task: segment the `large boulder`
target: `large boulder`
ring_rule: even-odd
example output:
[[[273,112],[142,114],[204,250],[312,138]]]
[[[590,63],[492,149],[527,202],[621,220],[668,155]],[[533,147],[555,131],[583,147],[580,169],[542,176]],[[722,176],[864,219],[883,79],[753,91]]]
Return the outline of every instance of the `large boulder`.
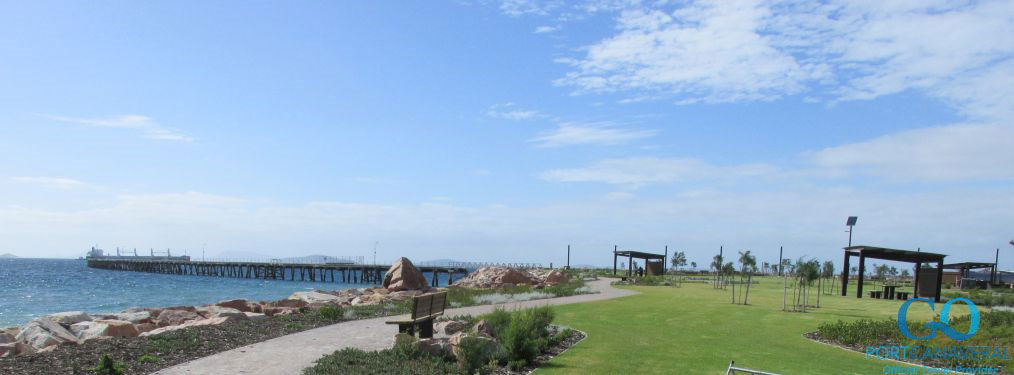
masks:
[[[147,323],[151,322],[153,316],[151,312],[141,310],[143,311],[127,312],[112,314],[106,319],[111,320],[126,321],[134,324]]]
[[[270,307],[275,307],[296,308],[305,307],[310,304],[300,299],[283,299],[285,300],[280,300],[267,303],[265,308]]]
[[[32,321],[25,325],[21,331],[16,337],[16,341],[24,343],[38,350],[51,346],[70,344],[78,344],[78,339],[70,332],[54,321],[46,318],[39,318]]]
[[[12,342],[10,343],[0,343],[0,358],[15,356],[17,353],[17,343]]]
[[[127,321],[113,320],[97,320],[80,334],[80,340],[85,341],[97,338],[106,337],[137,337],[140,333],[134,325]]]
[[[241,312],[253,312],[253,308],[249,302],[243,299],[235,299],[231,300],[220,301],[215,305],[235,309]]]
[[[344,301],[344,298],[336,296],[332,294],[311,291],[309,292],[295,292],[287,299],[292,300],[297,300],[302,301],[308,304],[336,304]]]
[[[216,318],[223,317],[240,320],[244,320],[248,317],[244,313],[236,309],[214,305],[204,306],[197,308],[199,314],[200,314],[205,318]]]
[[[447,335],[452,335],[459,332],[463,331],[466,327],[466,322],[458,320],[452,320],[448,321],[440,322],[434,325],[434,332],[441,332]]]
[[[197,314],[195,309],[194,311],[180,310],[163,310],[158,316],[155,323],[160,327],[172,326],[179,325],[191,320],[202,319],[201,315]]]
[[[424,352],[437,357],[449,357],[453,356],[452,347],[450,343],[450,338],[430,338],[428,339],[420,339],[417,344],[419,349]]]
[[[563,272],[559,270],[553,270],[546,274],[543,279],[543,282],[547,284],[552,285],[569,282],[569,277]]]
[[[499,267],[484,267],[455,282],[454,286],[474,288],[494,288],[524,284],[527,285],[535,285],[541,282],[539,278],[526,270],[513,268]]]
[[[481,320],[473,327],[473,331],[478,334],[494,338],[496,337],[496,331],[490,323],[485,320]]]
[[[85,322],[81,322],[73,324],[68,328],[70,332],[80,339],[83,333],[89,329],[96,324],[94,321],[89,321]]]
[[[387,270],[382,286],[387,290],[393,292],[411,290],[427,289],[429,285],[423,274],[412,263],[409,259],[401,257]]]
[[[94,320],[87,313],[80,311],[73,311],[69,312],[64,312],[52,314],[43,317],[64,326],[69,326],[72,324],[81,322],[85,321],[89,321]]]
[[[140,336],[148,336],[157,335],[162,333],[186,328],[190,327],[210,325],[216,325],[224,323],[231,319],[228,317],[220,317],[216,318],[212,318],[192,320],[186,322],[178,325],[167,326],[158,328],[153,330],[141,333]]]
[[[246,318],[252,321],[258,321],[266,319],[267,317],[266,315],[262,313],[244,312]]]
[[[488,337],[460,332],[450,337],[449,342],[452,347],[452,352],[460,364],[466,361],[460,348],[460,346],[464,340],[474,340],[478,342],[478,346],[483,349],[479,351],[492,358],[499,349],[499,344],[494,340]],[[488,361],[488,358],[486,361],[480,360],[480,362],[484,363]]]
[[[5,344],[12,343],[16,342],[15,335],[12,335],[5,332],[0,332],[0,344]]]

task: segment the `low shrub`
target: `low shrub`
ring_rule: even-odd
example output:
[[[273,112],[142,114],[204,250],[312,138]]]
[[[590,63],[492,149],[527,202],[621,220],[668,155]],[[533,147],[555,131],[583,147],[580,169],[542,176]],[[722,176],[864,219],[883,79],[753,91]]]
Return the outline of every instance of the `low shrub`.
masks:
[[[345,348],[322,358],[313,366],[302,371],[306,375],[365,374],[419,375],[453,374],[458,372],[457,365],[442,358],[433,356],[423,353],[418,353],[414,356],[410,356],[402,352],[390,349],[380,351],[368,352],[352,348]]]
[[[457,356],[459,369],[466,374],[473,374],[478,371],[481,372],[491,361],[496,359],[496,347],[489,341],[473,336],[467,336],[462,338],[458,346],[459,356]]]
[[[114,361],[108,354],[104,354],[100,359],[99,364],[91,371],[97,375],[124,375],[124,366],[122,362]]]
[[[522,361],[529,363],[533,361],[537,355],[548,347],[548,328],[554,317],[552,310],[548,307],[538,307],[518,311],[513,314],[505,329],[499,332],[497,337],[507,355],[508,361]]]
[[[344,310],[339,306],[322,306],[318,311],[318,315],[321,319],[325,320],[338,321],[343,319],[345,314]]]

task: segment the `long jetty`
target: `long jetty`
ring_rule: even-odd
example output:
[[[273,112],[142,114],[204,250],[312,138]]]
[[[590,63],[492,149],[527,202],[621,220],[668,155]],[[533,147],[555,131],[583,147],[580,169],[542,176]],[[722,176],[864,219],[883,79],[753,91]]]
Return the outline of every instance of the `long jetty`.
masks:
[[[346,263],[293,263],[238,261],[199,261],[181,259],[155,258],[121,256],[104,258],[98,257],[87,258],[87,267],[110,270],[142,272],[176,275],[188,275],[273,280],[305,281],[359,284],[377,284],[381,282],[390,265],[381,265]],[[448,274],[448,285],[452,284],[456,275],[463,277],[471,270],[482,266],[493,265],[520,268],[535,268],[541,265],[518,263],[513,264],[479,263],[455,263],[443,265],[417,265],[418,269],[425,274],[431,274],[430,286],[439,287],[441,273]]]

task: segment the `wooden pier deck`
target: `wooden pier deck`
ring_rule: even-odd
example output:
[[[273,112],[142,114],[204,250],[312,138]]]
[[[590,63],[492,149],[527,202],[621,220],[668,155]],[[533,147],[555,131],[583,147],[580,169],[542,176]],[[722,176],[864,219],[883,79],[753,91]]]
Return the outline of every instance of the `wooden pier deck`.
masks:
[[[187,275],[294,281],[329,282],[355,284],[380,284],[383,280],[384,274],[391,265],[376,265],[333,263],[298,263],[219,261],[170,260],[162,259],[129,259],[129,257],[118,257],[114,259],[87,258],[87,267],[110,270],[142,272],[176,275]],[[417,266],[424,274],[430,274],[430,285],[438,288],[440,281],[440,273],[448,274],[448,285],[452,283],[456,275],[463,277],[470,271],[463,267],[427,266]]]

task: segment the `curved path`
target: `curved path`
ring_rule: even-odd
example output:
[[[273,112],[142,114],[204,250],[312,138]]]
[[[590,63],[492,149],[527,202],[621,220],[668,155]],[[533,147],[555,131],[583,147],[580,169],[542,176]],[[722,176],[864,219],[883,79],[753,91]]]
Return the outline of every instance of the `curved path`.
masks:
[[[396,317],[385,317],[344,322],[280,337],[204,357],[156,372],[161,375],[196,374],[299,374],[304,368],[311,367],[320,358],[341,349],[352,347],[364,350],[382,350],[393,346],[396,327],[383,322],[409,316],[403,315]],[[446,310],[445,316],[485,314],[499,306],[511,309],[537,306],[560,305],[611,299],[639,293],[611,287],[609,283],[615,279],[603,279],[587,282],[588,286],[600,293],[490,305],[473,306]]]

